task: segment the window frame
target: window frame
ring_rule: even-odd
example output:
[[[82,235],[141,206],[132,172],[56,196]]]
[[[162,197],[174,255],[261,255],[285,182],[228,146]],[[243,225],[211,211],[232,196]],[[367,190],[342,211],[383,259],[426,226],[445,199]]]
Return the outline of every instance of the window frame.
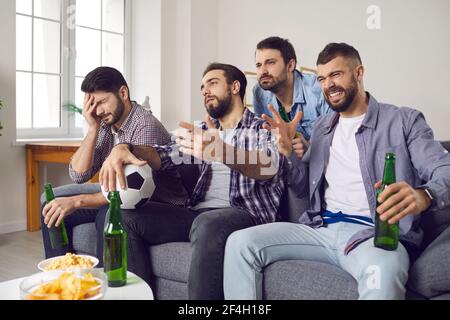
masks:
[[[69,8],[76,5],[76,0],[61,0],[60,33],[60,94],[59,92],[61,110],[60,115],[60,127],[56,128],[31,128],[24,129],[16,127],[16,136],[18,140],[29,140],[42,139],[46,140],[79,139],[83,138],[83,129],[75,126],[75,114],[64,109],[62,106],[70,101],[75,103],[76,92],[81,88],[75,88],[76,78],[75,72],[76,44],[76,19],[74,28],[69,28],[67,24],[69,19]],[[131,43],[130,39],[131,15],[130,1],[124,0],[124,16],[123,47],[124,53],[123,70],[124,76],[127,80],[130,70],[130,53]],[[34,31],[34,18],[50,21],[54,20],[34,16],[34,0],[32,0],[32,15],[15,12],[16,17],[19,15],[32,18],[32,27]],[[20,70],[16,69],[16,72],[24,72],[31,74],[32,80],[34,74],[55,74],[50,73],[34,72],[33,60],[31,66],[31,71]],[[33,51],[34,36],[34,32],[32,31],[32,49]],[[36,111],[35,110],[32,97],[32,112]],[[32,51],[32,60],[35,52]],[[21,116],[16,113],[16,117]],[[103,8],[103,0],[101,0]],[[33,85],[31,90],[33,91]]]

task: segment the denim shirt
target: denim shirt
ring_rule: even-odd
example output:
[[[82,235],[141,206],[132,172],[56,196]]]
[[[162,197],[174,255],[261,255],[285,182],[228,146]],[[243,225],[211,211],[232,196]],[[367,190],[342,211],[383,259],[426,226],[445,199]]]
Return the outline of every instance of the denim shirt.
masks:
[[[328,113],[331,110],[325,100],[315,74],[306,74],[300,73],[297,69],[294,72],[294,81],[293,106],[289,114],[290,119],[293,119],[298,111],[303,111],[303,117],[296,130],[305,136],[306,139],[310,139],[313,127],[316,120],[320,115]],[[272,117],[272,114],[267,107],[268,104],[272,104],[277,111],[279,106],[275,94],[267,90],[262,89],[257,83],[253,89],[253,98],[254,112],[258,115],[266,114]]]
[[[434,197],[433,203],[427,211],[435,211],[450,206],[450,155],[433,136],[433,132],[426,122],[422,112],[406,107],[401,108],[377,102],[369,93],[369,99],[368,110],[361,126],[355,135],[360,159],[360,168],[373,221],[376,213],[376,204],[375,191],[373,185],[382,178],[384,167],[384,160],[386,152],[393,152],[396,156],[396,175],[397,181],[404,181],[415,188],[428,188]],[[302,161],[291,155],[288,162],[290,167],[289,184],[299,197],[305,196],[309,189],[310,208],[300,216],[299,222],[315,228],[323,226],[321,214],[323,199],[324,175],[335,128],[339,118],[339,114],[333,112],[317,120],[311,139],[311,145]],[[423,235],[418,223],[420,215],[408,215],[400,220],[400,240],[406,241],[418,247],[421,243]],[[374,227],[357,232],[348,242],[345,250],[346,254],[358,245],[374,235]]]

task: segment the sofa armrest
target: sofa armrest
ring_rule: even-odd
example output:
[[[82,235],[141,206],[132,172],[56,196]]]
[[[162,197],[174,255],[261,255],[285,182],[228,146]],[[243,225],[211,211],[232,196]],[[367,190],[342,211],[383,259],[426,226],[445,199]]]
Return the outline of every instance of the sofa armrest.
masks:
[[[101,192],[101,188],[99,184],[97,183],[88,183],[84,184],[73,184],[65,185],[58,187],[56,187],[53,189],[55,197],[64,197],[82,194],[91,194]],[[45,193],[44,192],[41,196],[40,201],[41,201],[41,205],[45,203],[46,201],[45,197]]]
[[[442,295],[446,293],[450,293],[450,225],[435,239],[426,248],[412,266],[411,265],[407,286],[409,289],[418,293],[425,297],[430,298]]]

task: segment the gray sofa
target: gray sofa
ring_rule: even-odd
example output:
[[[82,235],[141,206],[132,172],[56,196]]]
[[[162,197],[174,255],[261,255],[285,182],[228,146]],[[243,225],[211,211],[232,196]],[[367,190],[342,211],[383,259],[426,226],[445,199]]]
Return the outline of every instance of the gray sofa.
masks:
[[[328,264],[303,260],[277,262],[270,265],[264,270],[264,299],[358,299],[356,281],[346,272],[334,266]],[[407,287],[407,299],[450,299],[450,208],[445,211],[435,212],[424,215],[421,223],[425,233],[423,251],[419,252],[418,257],[411,265]],[[149,247],[152,265],[153,280],[151,285],[156,299],[187,299],[187,283],[191,252],[190,243],[167,243]],[[77,252],[94,255],[96,250],[95,223],[90,223],[75,227],[73,235],[74,248]],[[297,199],[289,189],[284,196],[280,210],[284,220],[296,222],[298,216],[308,205],[308,199]],[[196,180],[196,170],[192,170],[193,166],[184,166],[180,171],[186,188],[191,192]],[[68,195],[66,191],[72,189],[65,187],[55,188],[56,196]],[[96,190],[96,186],[85,187],[84,193],[89,193]],[[442,143],[446,149],[450,151],[450,141]]]

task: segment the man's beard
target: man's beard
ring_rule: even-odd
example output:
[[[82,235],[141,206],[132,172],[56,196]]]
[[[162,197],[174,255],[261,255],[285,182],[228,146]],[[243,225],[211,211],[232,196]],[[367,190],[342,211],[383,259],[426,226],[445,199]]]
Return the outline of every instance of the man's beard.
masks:
[[[208,113],[212,118],[217,119],[223,118],[226,115],[231,112],[231,104],[232,98],[230,90],[223,99],[221,99],[217,97],[215,98],[219,101],[217,107],[212,106],[208,107],[205,103],[205,107]]]
[[[346,89],[342,87],[338,86],[334,87],[331,89],[327,90],[325,94],[325,98],[330,108],[336,112],[343,112],[347,111],[352,104],[357,94],[357,84],[356,80],[354,76],[352,76],[352,82],[350,86]],[[334,104],[330,101],[329,96],[328,96],[330,92],[335,92],[337,91],[344,91],[344,99],[341,103]]]
[[[111,113],[112,117],[111,122],[110,120],[107,124],[111,126],[114,125],[120,120],[124,113],[125,107],[124,103],[118,95],[115,95],[115,96],[117,100],[117,105],[115,110]]]
[[[260,87],[265,90],[267,90],[275,94],[276,94],[279,92],[280,88],[286,85],[287,81],[287,75],[282,79],[277,80],[272,76],[269,77],[274,81],[270,83],[263,84],[261,80],[259,82]]]

